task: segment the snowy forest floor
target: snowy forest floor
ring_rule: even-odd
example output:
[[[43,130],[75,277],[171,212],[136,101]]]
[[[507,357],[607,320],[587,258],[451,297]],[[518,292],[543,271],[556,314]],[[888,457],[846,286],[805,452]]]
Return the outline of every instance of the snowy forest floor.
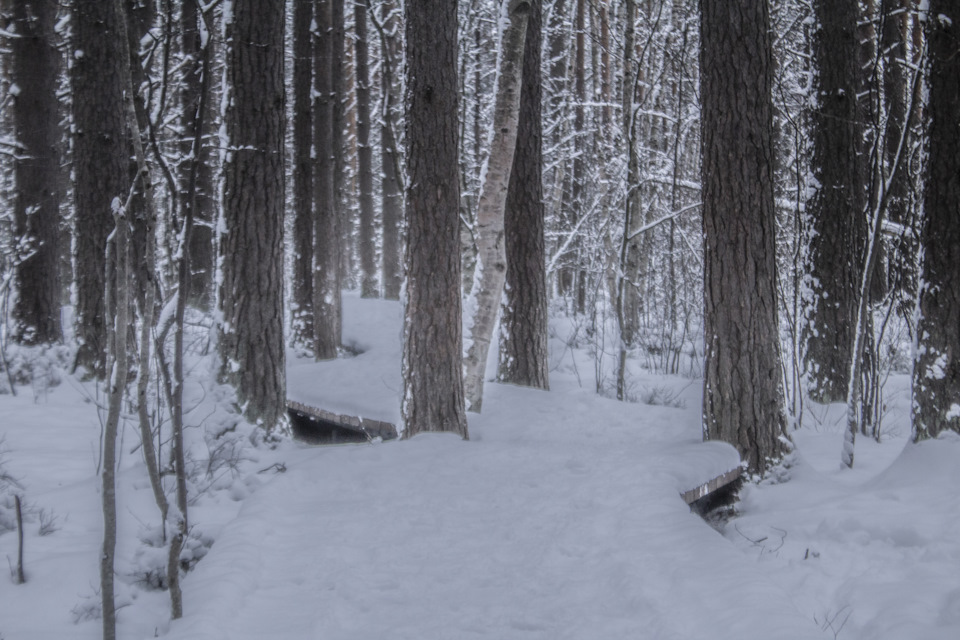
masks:
[[[960,631],[960,437],[909,446],[909,379],[891,378],[883,443],[860,438],[854,470],[840,470],[843,407],[811,408],[794,437],[798,450],[769,480],[743,488],[736,517],[713,528],[686,507],[678,494],[736,463],[734,449],[720,443],[700,443],[700,382],[633,371],[635,384],[671,399],[667,406],[619,403],[594,394],[594,356],[553,337],[550,393],[488,383],[483,415],[470,415],[471,441],[427,433],[409,441],[316,447],[286,440],[274,448],[250,444],[256,429],[237,420],[225,391],[210,382],[210,360],[195,358],[187,394],[192,497],[188,556],[201,559],[184,578],[184,620],[169,623],[167,593],[153,588],[163,562],[157,517],[133,421],[128,420],[122,438],[119,487],[118,636],[122,638],[231,639],[428,639],[752,638],[956,639]],[[21,387],[17,396],[0,396],[0,467],[18,483],[0,485],[0,556],[16,563],[16,533],[8,529],[12,494],[26,499],[25,585],[0,578],[0,636],[1,640],[98,639],[98,556],[102,529],[97,469],[101,431],[94,385],[57,372],[59,386]],[[334,411],[397,422],[401,386],[399,370],[400,306],[345,296],[344,339],[354,356],[319,365],[290,355],[288,394]],[[552,334],[562,336],[567,328],[558,320]]]

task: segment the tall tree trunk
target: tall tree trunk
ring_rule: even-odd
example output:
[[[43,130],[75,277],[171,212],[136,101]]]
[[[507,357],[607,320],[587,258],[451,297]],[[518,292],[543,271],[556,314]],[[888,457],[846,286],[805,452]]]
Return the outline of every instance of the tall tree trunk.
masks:
[[[333,121],[331,150],[333,154],[335,176],[334,181],[336,214],[338,218],[339,230],[339,276],[341,289],[344,282],[350,282],[353,274],[353,257],[352,212],[349,202],[351,193],[348,149],[352,142],[351,138],[348,134],[349,121],[347,107],[349,88],[348,83],[350,70],[348,65],[346,46],[345,0],[329,0],[331,5],[331,38],[332,56],[330,62],[332,66]]]
[[[469,344],[464,362],[464,388],[468,410],[481,413],[487,355],[499,313],[506,273],[506,257],[504,233],[504,212],[516,146],[524,56],[525,38],[530,7],[529,0],[503,0],[502,10],[505,15],[501,18],[505,26],[501,38],[499,67],[492,127],[491,146],[485,177],[478,204],[477,226],[478,263],[473,295],[475,306]]]
[[[399,92],[400,55],[399,12],[394,0],[384,0],[382,7],[381,52],[382,58],[381,77],[382,112],[380,118],[381,149],[382,251],[382,266],[383,294],[386,299],[399,300],[402,278],[400,230],[403,213],[403,196],[401,184],[401,167],[402,157],[396,129],[397,111],[402,107]]]
[[[58,184],[60,127],[56,92],[60,59],[56,46],[54,29],[58,5],[57,0],[22,0],[13,3],[13,21],[10,29],[17,35],[9,39],[11,79],[18,91],[9,91],[13,97],[13,125],[18,146],[14,164],[14,180],[16,191],[14,202],[14,230],[20,251],[16,261],[17,298],[13,313],[16,324],[14,338],[22,344],[41,344],[59,342],[62,338],[60,311],[60,281],[58,273],[60,225]]]
[[[543,389],[549,389],[547,329],[547,290],[545,260],[545,213],[542,182],[541,51],[541,0],[531,0],[523,59],[523,74],[516,145],[505,208],[504,232],[507,267],[505,301],[501,313],[500,358],[498,377],[499,381]]]
[[[817,28],[814,37],[816,107],[813,113],[813,178],[817,187],[807,206],[809,244],[806,259],[806,285],[811,299],[807,300],[805,335],[805,364],[809,378],[811,396],[826,403],[841,400],[846,395],[857,310],[864,244],[866,236],[865,211],[866,198],[864,163],[861,157],[864,129],[857,93],[861,72],[858,62],[858,29],[859,4],[857,0],[815,0],[814,7]]]
[[[116,612],[114,586],[114,571],[117,536],[116,473],[116,443],[125,387],[127,381],[128,359],[127,343],[129,298],[129,254],[128,249],[129,225],[121,198],[114,198],[112,204],[115,222],[114,238],[110,241],[111,247],[106,249],[106,269],[113,272],[103,278],[108,284],[105,296],[107,303],[115,296],[114,304],[106,307],[116,309],[113,326],[109,331],[107,365],[110,371],[108,383],[108,411],[104,426],[101,483],[104,532],[100,560],[100,583],[103,631],[103,640],[116,640]],[[107,7],[120,6],[112,2],[106,2]]]
[[[337,201],[336,122],[336,99],[334,76],[339,65],[333,60],[336,56],[333,34],[333,3],[327,0],[315,0],[315,22],[317,26],[317,39],[314,50],[314,146],[316,161],[314,179],[314,265],[313,292],[314,328],[314,355],[319,360],[336,358],[341,342],[341,325],[342,321],[340,264],[341,238]]]
[[[586,113],[585,109],[586,97],[586,0],[576,0],[575,27],[575,44],[574,82],[575,98],[574,123],[575,147],[571,185],[569,224],[572,231],[575,228],[584,214],[584,190],[586,154]],[[570,259],[568,282],[575,285],[575,312],[585,313],[586,289],[586,273],[583,267],[582,242],[579,237],[573,244]]]
[[[888,167],[893,161],[903,129],[910,126],[905,120],[907,107],[906,44],[909,13],[909,0],[881,0],[881,50],[883,54],[883,90],[886,114],[884,150],[885,160]],[[916,262],[916,243],[903,235],[897,245],[891,246],[888,285],[899,290],[901,300],[914,300],[916,274],[913,266]],[[911,179],[909,163],[905,163],[902,169],[894,175],[888,188],[891,192],[888,214],[890,221],[899,224],[909,224]]]
[[[292,344],[302,347],[312,347],[314,337],[313,298],[314,219],[313,210],[313,118],[312,114],[313,96],[313,36],[310,29],[313,18],[313,0],[294,0],[293,33],[293,91],[294,97],[293,120],[293,194],[294,220],[293,225]]]
[[[626,361],[636,342],[639,330],[640,308],[640,293],[641,245],[643,238],[634,234],[643,221],[640,209],[640,199],[639,128],[634,116],[634,100],[639,70],[634,68],[636,0],[626,0],[625,11],[623,91],[622,97],[623,113],[623,130],[627,145],[627,179],[623,233],[620,250],[620,272],[617,289],[617,316],[620,334],[617,373],[617,400],[627,400]]]
[[[194,229],[191,235],[190,251],[191,255],[191,281],[189,303],[208,309],[212,301],[214,261],[213,225],[216,213],[214,170],[205,144],[201,149],[203,155],[198,160],[195,189],[197,193],[194,205],[190,204],[191,196],[187,193],[190,172],[194,163],[189,154],[196,135],[210,135],[211,130],[197,131],[200,122],[211,123],[210,114],[200,114],[201,93],[202,53],[206,39],[212,36],[206,29],[199,11],[201,2],[197,0],[182,0],[181,5],[181,50],[184,58],[182,86],[180,95],[181,111],[180,119],[181,135],[180,145],[182,154],[179,170],[181,185],[181,206],[193,206]]]
[[[115,10],[112,2],[74,2],[73,7],[73,39],[71,50],[75,52],[70,70],[74,132],[73,161],[75,207],[75,232],[76,335],[79,346],[75,364],[88,368],[99,377],[105,375],[106,313],[103,293],[106,287],[104,261],[107,238],[114,226],[110,205],[115,197],[125,202],[129,189],[129,143],[124,121],[123,94],[123,53],[127,45],[122,13]]]
[[[934,438],[947,429],[960,433],[960,294],[960,127],[960,4],[952,0],[931,0],[927,28],[929,47],[928,80],[929,92],[928,153],[924,200],[925,218],[922,231],[923,260],[922,273],[923,286],[919,303],[920,319],[916,334],[920,336],[914,372],[913,435],[915,440]]]
[[[445,0],[423,0],[405,3],[406,31],[406,104],[408,181],[405,208],[407,224],[406,269],[407,277],[402,367],[404,384],[402,411],[406,438],[423,431],[449,431],[468,438],[462,379],[462,346],[459,239],[458,120],[457,21],[456,3]]]
[[[227,140],[224,171],[222,323],[220,331],[221,376],[235,387],[246,418],[263,426],[268,434],[285,420],[285,358],[283,333],[284,128],[285,122],[284,50],[285,2],[276,0],[251,0],[234,5],[226,60],[229,83],[224,118]]]
[[[364,1],[355,1],[354,6],[355,40],[355,65],[358,165],[360,227],[359,240],[360,265],[362,270],[361,287],[361,296],[368,298],[378,297],[379,293],[376,268],[376,227],[374,217],[373,182],[373,160],[370,139],[370,77],[368,61],[368,48],[367,9]]]
[[[775,242],[773,110],[771,93],[774,67],[767,0],[738,0],[734,2],[701,1],[701,78],[703,154],[702,158],[706,353],[703,410],[705,439],[727,441],[736,447],[752,473],[762,473],[782,454],[785,420],[783,413],[776,294],[776,249]]]

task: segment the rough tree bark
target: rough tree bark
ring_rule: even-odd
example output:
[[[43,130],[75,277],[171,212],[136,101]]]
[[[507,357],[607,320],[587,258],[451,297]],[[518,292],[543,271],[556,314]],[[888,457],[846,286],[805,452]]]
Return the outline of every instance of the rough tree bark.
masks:
[[[11,80],[16,92],[11,87],[14,134],[18,145],[14,162],[14,182],[16,189],[14,201],[14,232],[19,244],[16,265],[17,298],[13,313],[15,324],[14,339],[21,344],[49,344],[62,340],[60,309],[60,282],[58,274],[59,248],[59,147],[60,129],[56,89],[60,62],[54,32],[58,4],[57,0],[22,0],[13,3],[11,31],[16,35],[9,39]]]
[[[222,320],[219,343],[222,378],[236,388],[238,401],[247,419],[260,424],[269,433],[283,422],[285,409],[285,359],[283,330],[284,127],[285,123],[284,50],[285,2],[276,0],[252,0],[234,5],[227,52],[228,98],[224,118],[227,140],[224,171]]]
[[[402,409],[406,439],[424,431],[449,431],[468,438],[462,379],[462,316],[460,291],[458,137],[457,4],[446,0],[422,0],[405,3],[406,31],[406,104],[408,181],[405,208],[408,238],[405,257],[407,277],[402,366],[404,385]]]
[[[315,0],[315,22],[317,26],[317,38],[314,48],[314,147],[316,160],[314,179],[314,267],[313,287],[314,353],[318,360],[335,359],[341,342],[342,309],[341,304],[341,239],[336,186],[337,166],[335,156],[336,99],[334,77],[336,70],[333,31],[333,3],[327,0]]]
[[[960,433],[960,126],[960,4],[952,0],[931,0],[927,28],[929,47],[928,83],[929,89],[928,153],[924,200],[925,217],[921,239],[923,250],[922,280],[924,284],[919,301],[920,319],[917,332],[920,337],[914,371],[913,436],[915,440],[934,438],[947,429]]]
[[[356,103],[357,135],[357,170],[358,174],[360,223],[359,236],[359,248],[361,273],[361,296],[367,298],[375,298],[379,296],[376,263],[376,230],[374,216],[373,183],[373,165],[372,148],[370,142],[370,77],[368,59],[368,48],[367,8],[364,1],[358,1],[354,3]]]
[[[196,170],[196,202],[191,206],[188,192],[193,163],[191,156],[193,141],[197,135],[209,135],[210,131],[198,131],[199,123],[212,121],[207,114],[199,114],[201,88],[202,58],[205,39],[211,34],[203,35],[203,23],[198,0],[182,0],[181,5],[181,52],[184,58],[180,100],[181,155],[179,171],[181,207],[194,206],[193,216],[194,224],[190,245],[191,263],[191,278],[189,303],[208,309],[212,301],[214,261],[213,225],[216,214],[214,171],[205,146],[200,149],[203,153]]]
[[[520,105],[521,83],[523,75],[524,48],[530,5],[529,0],[502,0],[504,30],[501,37],[500,57],[489,154],[486,173],[478,204],[476,231],[478,252],[473,299],[475,306],[464,364],[464,388],[468,410],[479,413],[482,409],[482,399],[487,357],[500,308],[506,273],[506,258],[504,232],[504,211],[515,152]]]
[[[776,255],[775,240],[773,114],[771,92],[774,67],[767,0],[738,0],[734,2],[700,1],[701,35],[702,159],[706,354],[703,411],[705,439],[727,441],[737,448],[751,473],[761,473],[784,452],[785,419],[783,414],[776,294]]]
[[[547,296],[545,238],[545,212],[542,181],[541,46],[542,0],[531,0],[523,62],[523,74],[516,145],[504,214],[505,249],[507,262],[505,301],[501,313],[500,358],[498,377],[499,381],[543,389],[549,389],[549,372],[547,334]]]
[[[313,36],[310,30],[313,17],[313,0],[294,0],[293,33],[293,203],[294,211],[293,234],[292,331],[291,342],[299,347],[312,347],[314,336],[313,313],[313,275],[314,243],[312,135],[313,125],[312,109]]]
[[[382,4],[382,21],[380,30],[382,63],[381,78],[382,112],[380,116],[381,153],[382,247],[382,277],[383,295],[386,299],[399,300],[402,281],[401,224],[403,213],[403,195],[401,183],[401,171],[402,153],[399,147],[396,125],[397,113],[401,106],[398,77],[401,52],[399,26],[399,11],[394,0],[385,0]]]
[[[73,7],[73,59],[70,71],[74,133],[73,162],[75,209],[75,256],[77,365],[86,367],[99,376],[105,375],[106,315],[104,304],[104,259],[107,238],[114,225],[110,206],[114,198],[126,199],[130,182],[129,166],[130,148],[124,121],[123,94],[123,48],[127,47],[122,14],[115,10],[112,2],[74,2]]]
[[[815,0],[814,5],[816,24],[814,40],[816,107],[812,112],[813,130],[812,174],[816,189],[807,204],[808,243],[805,272],[807,322],[804,329],[805,363],[809,379],[811,397],[824,403],[845,399],[853,344],[866,229],[865,214],[866,197],[864,163],[860,153],[864,138],[861,103],[856,99],[861,71],[858,61],[858,0]]]

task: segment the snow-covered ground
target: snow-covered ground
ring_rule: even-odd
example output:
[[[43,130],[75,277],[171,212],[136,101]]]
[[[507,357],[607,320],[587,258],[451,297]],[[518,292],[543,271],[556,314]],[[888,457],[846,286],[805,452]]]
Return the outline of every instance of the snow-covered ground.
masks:
[[[193,554],[209,551],[184,579],[185,618],[169,623],[167,593],[146,587],[163,552],[143,542],[155,540],[158,521],[132,423],[124,431],[119,479],[120,545],[118,552],[119,637],[195,639],[402,639],[783,638],[960,639],[960,437],[908,447],[908,383],[895,379],[890,383],[885,442],[858,441],[855,470],[839,469],[841,430],[836,407],[810,411],[795,440],[799,449],[774,481],[743,489],[740,514],[718,532],[688,510],[678,493],[728,468],[736,454],[725,444],[699,442],[699,382],[637,374],[634,380],[673,406],[617,403],[594,394],[593,357],[555,340],[550,393],[488,383],[483,416],[470,415],[470,442],[446,435],[422,435],[409,441],[318,447],[286,441],[274,449],[250,445],[250,427],[236,422],[201,360],[195,365],[188,397],[191,447]],[[62,384],[46,393],[23,387],[17,397],[0,396],[0,466],[17,480],[29,507],[25,551],[26,585],[0,578],[0,639],[97,638],[98,551],[101,533],[97,469],[100,428],[94,388],[65,375]],[[360,354],[326,364],[290,359],[289,395],[333,411],[392,421],[398,420],[400,306],[348,296],[345,300],[345,342]],[[16,534],[0,533],[0,556],[16,561]],[[54,531],[40,536],[41,521]]]

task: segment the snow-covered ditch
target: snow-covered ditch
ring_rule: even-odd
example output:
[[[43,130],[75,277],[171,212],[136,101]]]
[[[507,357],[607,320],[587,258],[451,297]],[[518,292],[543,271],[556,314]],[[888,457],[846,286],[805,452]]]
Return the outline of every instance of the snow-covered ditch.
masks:
[[[185,618],[169,623],[167,593],[148,588],[157,518],[133,423],[124,430],[120,465],[119,638],[273,639],[650,638],[958,638],[960,630],[960,438],[950,436],[917,446],[904,444],[909,431],[907,383],[894,380],[885,442],[858,441],[857,469],[839,470],[842,423],[830,408],[812,412],[795,438],[799,449],[775,481],[746,486],[738,515],[719,532],[691,513],[678,493],[726,470],[736,456],[726,444],[699,442],[699,384],[675,378],[636,377],[672,397],[672,407],[616,403],[581,387],[576,372],[590,369],[590,357],[556,342],[550,393],[488,383],[483,416],[470,416],[471,441],[444,435],[422,435],[409,441],[321,447],[284,442],[274,449],[250,445],[251,428],[234,420],[204,361],[195,361],[188,396],[188,434],[195,473],[190,517],[196,555],[206,554],[183,579]],[[92,385],[66,377],[50,392],[0,396],[2,468],[15,478],[30,508],[25,549],[26,585],[0,578],[0,639],[99,638],[96,609],[101,528],[97,468],[100,427]],[[290,358],[289,394],[335,412],[398,421],[400,308],[394,303],[345,298],[345,340],[359,355],[323,364]],[[16,534],[0,532],[0,556],[16,561]]]

